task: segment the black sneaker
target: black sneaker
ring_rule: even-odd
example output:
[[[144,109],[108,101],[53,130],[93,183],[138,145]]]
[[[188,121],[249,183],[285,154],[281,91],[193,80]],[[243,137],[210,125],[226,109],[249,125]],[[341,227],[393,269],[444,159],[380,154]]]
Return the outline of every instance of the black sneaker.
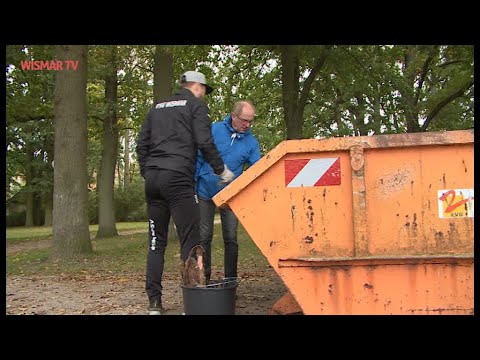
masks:
[[[164,311],[163,307],[162,306],[161,300],[151,300],[149,306],[149,315],[163,315]]]

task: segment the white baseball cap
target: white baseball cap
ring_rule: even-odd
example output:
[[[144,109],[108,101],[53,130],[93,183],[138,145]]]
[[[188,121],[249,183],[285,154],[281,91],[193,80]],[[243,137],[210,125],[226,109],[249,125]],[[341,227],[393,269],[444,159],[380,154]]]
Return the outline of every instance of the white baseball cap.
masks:
[[[197,82],[203,84],[206,88],[206,94],[210,94],[213,90],[213,88],[206,83],[206,79],[204,74],[200,72],[194,71],[188,71],[183,74],[182,75],[179,81],[179,85],[180,84],[187,82]]]

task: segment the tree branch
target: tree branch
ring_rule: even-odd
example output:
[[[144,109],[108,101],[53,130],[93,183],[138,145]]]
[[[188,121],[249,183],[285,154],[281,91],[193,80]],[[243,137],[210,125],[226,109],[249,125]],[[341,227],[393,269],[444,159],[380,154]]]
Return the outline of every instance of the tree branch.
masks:
[[[464,60],[450,60],[452,61],[448,61],[442,64],[438,65],[439,68],[440,66],[440,68],[455,64],[460,63],[465,63],[468,61]]]
[[[457,91],[441,101],[433,108],[427,116],[427,118],[421,128],[422,131],[426,131],[427,128],[430,123],[439,112],[448,104],[457,98],[463,95],[470,87],[474,85],[474,81],[472,80],[471,80]]]
[[[420,73],[420,78],[419,83],[418,90],[415,95],[415,104],[417,104],[419,99],[422,87],[429,69],[429,65],[432,60],[432,56],[430,54],[423,65],[421,75]]]
[[[365,65],[349,50],[343,47],[339,47],[340,50],[344,52],[352,58],[357,64],[358,65],[370,76],[380,85],[384,82],[378,78],[377,77],[377,76],[372,73],[372,71],[365,67]]]
[[[259,69],[256,74],[255,77],[256,78],[260,78],[261,71],[263,70],[267,63],[269,59],[269,57],[265,57],[265,58],[262,64],[259,68]]]
[[[303,113],[304,108],[306,104],[310,90],[314,80],[324,64],[328,55],[328,51],[324,51],[321,55],[317,60],[309,75],[305,81],[303,87],[301,91],[300,98],[298,104],[297,110],[299,113]]]
[[[31,121],[37,121],[45,119],[53,119],[53,114],[49,114],[47,115],[44,114],[40,115],[27,115],[23,117],[14,117],[16,116],[11,117],[12,121],[10,122],[7,121],[7,125],[10,125],[14,123],[23,123]]]

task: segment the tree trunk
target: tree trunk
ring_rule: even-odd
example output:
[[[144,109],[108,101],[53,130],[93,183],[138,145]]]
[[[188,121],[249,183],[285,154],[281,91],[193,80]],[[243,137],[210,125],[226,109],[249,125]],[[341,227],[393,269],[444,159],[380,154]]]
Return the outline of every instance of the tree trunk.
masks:
[[[128,188],[130,184],[130,142],[129,129],[126,129],[125,132],[124,137],[125,135],[124,144],[124,185],[123,183],[124,188]],[[128,126],[128,121],[127,123],[127,128]]]
[[[61,259],[65,259],[81,253],[92,253],[92,248],[89,231],[88,215],[87,162],[87,118],[86,97],[87,75],[87,45],[57,45],[56,50],[56,59],[73,61],[77,66],[75,70],[56,71],[54,112],[55,136],[54,159],[55,157],[54,180],[53,215],[53,234],[52,255]]]
[[[371,119],[374,132],[374,135],[378,135],[381,134],[382,130],[381,129],[384,122],[383,120],[383,116],[381,114],[380,107],[380,98],[378,94],[378,92],[375,96],[373,106],[373,113]]]
[[[420,132],[419,118],[417,108],[417,101],[415,98],[415,83],[416,71],[415,64],[417,56],[418,55],[415,46],[408,46],[405,55],[405,60],[404,75],[406,80],[407,88],[402,94],[405,100],[404,104],[405,117],[407,128],[407,132],[409,133]]]
[[[30,185],[34,177],[32,164],[33,162],[33,151],[28,146],[26,150],[27,158],[27,162],[25,167],[26,195],[26,214],[25,227],[30,227],[34,226],[34,196],[35,194]]]
[[[154,105],[160,101],[169,97],[172,91],[171,85],[173,80],[173,56],[172,52],[164,47],[157,45],[154,57]],[[177,240],[177,235],[174,224],[173,218],[170,218],[169,224],[168,237],[169,242]]]
[[[303,136],[304,112],[310,93],[311,86],[321,69],[324,65],[329,52],[329,46],[321,48],[308,76],[303,83],[302,89],[300,92],[300,47],[295,45],[280,46],[282,69],[282,94],[284,109],[284,114],[287,131],[287,139],[301,139]]]
[[[118,159],[116,163],[115,170],[116,168],[117,184],[119,186],[121,186],[122,182],[122,174],[121,167],[122,169],[121,163],[121,159],[119,156]]]
[[[353,115],[352,120],[352,122],[357,130],[357,134],[354,135],[365,136],[369,135],[368,134],[368,130],[367,127],[365,123],[365,112],[366,114],[365,105],[365,101],[360,93],[355,96],[357,100],[357,106],[350,109]]]
[[[282,94],[284,111],[284,115],[287,132],[287,139],[302,139],[302,127],[297,118],[297,111],[299,92],[299,64],[298,47],[294,45],[286,45],[280,47],[281,53],[282,75]]]
[[[35,192],[34,195],[34,226],[41,226],[43,225],[44,215],[42,196],[39,192]]]
[[[34,214],[33,208],[34,204],[34,192],[30,191],[29,191],[27,192],[26,193],[26,214],[25,227],[30,227],[34,226],[34,218],[33,214]]]
[[[52,223],[53,215],[53,185],[52,183],[47,191],[43,193],[43,206],[45,211],[44,216],[44,222],[43,226],[52,226],[53,222]],[[44,175],[49,178],[53,178],[53,168],[51,168],[51,164],[53,160],[54,151],[53,148],[53,144],[49,145],[44,152],[44,156],[47,160],[47,169]]]
[[[157,45],[154,57],[154,84],[153,88],[154,92],[154,104],[158,103],[161,100],[166,98],[170,96],[172,91],[172,87],[171,86],[173,78],[173,56],[172,52],[164,47]]]
[[[105,94],[107,109],[107,113],[103,123],[103,147],[101,164],[100,168],[98,185],[99,189],[99,228],[95,238],[109,237],[118,235],[115,220],[114,193],[114,186],[115,168],[118,150],[118,133],[116,109],[117,105],[117,63],[116,65],[117,49],[113,44],[110,48],[110,58],[108,72],[105,79]]]
[[[418,118],[418,113],[416,113],[413,109],[410,99],[407,99],[408,104],[406,110],[405,110],[407,129],[407,133],[411,133],[420,132],[420,126]]]
[[[52,193],[49,192],[48,194],[45,194],[44,201],[44,207],[45,211],[44,218],[44,222],[43,226],[52,226],[52,220],[53,216],[52,212],[53,210]]]

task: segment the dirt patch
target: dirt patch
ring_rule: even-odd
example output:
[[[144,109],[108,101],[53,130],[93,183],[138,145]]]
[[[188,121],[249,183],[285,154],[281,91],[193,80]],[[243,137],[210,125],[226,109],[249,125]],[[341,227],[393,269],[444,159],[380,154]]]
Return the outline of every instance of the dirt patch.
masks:
[[[57,315],[61,314],[70,315],[146,315],[148,302],[144,287],[145,278],[143,273],[114,274],[107,272],[102,274],[52,275],[7,276],[6,293],[6,314],[29,315]],[[236,315],[266,315],[271,307],[286,291],[284,284],[272,268],[266,270],[240,273],[241,281],[237,288]],[[166,310],[166,315],[180,315],[183,311],[183,299],[179,274],[165,273],[163,282],[164,288],[163,305]],[[220,277],[220,273],[211,275]]]

